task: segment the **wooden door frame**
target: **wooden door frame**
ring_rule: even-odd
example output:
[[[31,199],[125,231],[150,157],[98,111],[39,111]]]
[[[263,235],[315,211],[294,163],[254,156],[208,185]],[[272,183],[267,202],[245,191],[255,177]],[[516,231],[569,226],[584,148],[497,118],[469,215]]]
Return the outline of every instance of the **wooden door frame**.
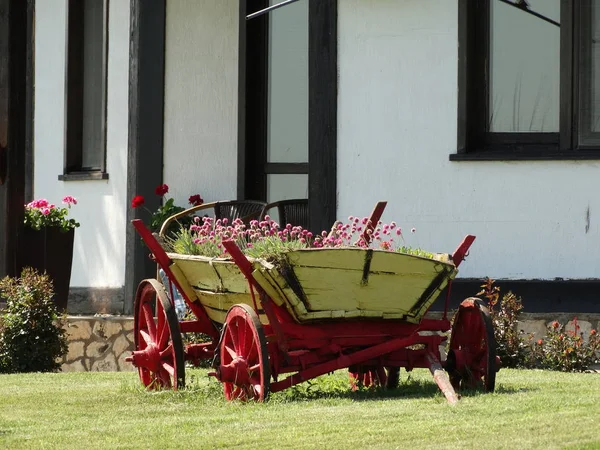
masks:
[[[309,203],[311,230],[318,231],[329,229],[336,219],[337,207],[337,97],[338,93],[337,70],[337,0],[309,0],[309,5],[309,161],[308,166],[309,188]],[[238,198],[266,199],[267,185],[266,181],[267,167],[268,37],[268,14],[246,21],[245,16],[268,6],[268,0],[240,0],[239,34],[238,187]],[[301,164],[288,164],[278,169],[293,173],[307,173]]]

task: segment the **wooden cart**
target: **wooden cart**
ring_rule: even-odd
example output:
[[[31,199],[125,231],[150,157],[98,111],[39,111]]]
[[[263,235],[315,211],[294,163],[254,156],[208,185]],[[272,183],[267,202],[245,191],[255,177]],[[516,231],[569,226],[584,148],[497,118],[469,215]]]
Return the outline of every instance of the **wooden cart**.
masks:
[[[224,243],[231,258],[223,259],[167,253],[140,220],[132,222],[152,252],[152,257],[167,275],[166,287],[153,278],[140,282],[135,301],[135,350],[129,359],[138,369],[143,384],[150,388],[180,388],[185,384],[185,362],[212,358],[215,377],[223,383],[227,399],[267,400],[269,394],[339,369],[348,368],[353,384],[378,385],[388,388],[397,386],[399,369],[428,368],[450,404],[457,401],[456,389],[467,386],[493,391],[498,364],[489,312],[479,299],[469,298],[461,303],[452,325],[447,316],[449,294],[442,320],[423,317],[443,289],[448,288],[475,237],[467,236],[453,254],[441,254],[428,258],[387,251],[361,248],[327,248],[290,251],[276,264],[247,258],[232,241]],[[196,318],[178,321],[172,300],[177,289]],[[209,342],[183,345],[182,333],[203,333],[210,338]],[[441,362],[440,347],[448,339],[444,333],[451,331],[447,360]],[[371,223],[378,223],[386,202],[380,202],[371,215]]]

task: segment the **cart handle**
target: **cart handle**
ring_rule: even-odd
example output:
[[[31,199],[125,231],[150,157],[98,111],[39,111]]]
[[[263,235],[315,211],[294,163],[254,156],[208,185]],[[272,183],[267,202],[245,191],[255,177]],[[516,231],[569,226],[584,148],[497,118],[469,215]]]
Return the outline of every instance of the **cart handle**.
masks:
[[[457,268],[464,260],[468,253],[470,247],[476,238],[475,236],[471,235],[467,235],[460,244],[457,248],[452,255],[452,261]]]

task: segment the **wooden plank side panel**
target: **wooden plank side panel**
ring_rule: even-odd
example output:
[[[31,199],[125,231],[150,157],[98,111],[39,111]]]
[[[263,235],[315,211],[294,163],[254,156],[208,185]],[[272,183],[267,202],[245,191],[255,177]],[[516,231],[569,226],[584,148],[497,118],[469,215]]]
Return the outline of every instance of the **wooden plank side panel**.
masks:
[[[423,275],[371,274],[366,284],[362,283],[363,273],[357,271],[347,270],[325,269],[314,270],[314,268],[296,267],[295,273],[306,297],[306,306],[308,311],[343,310],[374,310],[407,314],[419,299],[424,291],[428,287],[435,275]]]
[[[196,290],[196,294],[204,307],[206,312],[210,319],[221,324],[225,322],[226,315],[230,307],[236,304],[247,304],[253,308],[251,297],[241,294],[216,293]],[[262,310],[259,310],[259,320],[265,325],[269,323],[268,319]]]
[[[223,291],[223,284],[214,268],[207,262],[198,261],[186,259],[176,259],[175,262],[191,286],[198,289],[217,292],[219,291]]]
[[[350,270],[357,270],[362,271],[365,263],[365,258],[366,254],[365,250],[359,249],[314,249],[298,250],[287,254],[288,260],[291,266],[299,266],[321,268],[334,268]]]
[[[370,269],[373,272],[386,272],[400,274],[436,274],[446,270],[456,270],[452,264],[446,263],[432,259],[394,252],[378,251],[373,253],[373,257],[371,262]]]

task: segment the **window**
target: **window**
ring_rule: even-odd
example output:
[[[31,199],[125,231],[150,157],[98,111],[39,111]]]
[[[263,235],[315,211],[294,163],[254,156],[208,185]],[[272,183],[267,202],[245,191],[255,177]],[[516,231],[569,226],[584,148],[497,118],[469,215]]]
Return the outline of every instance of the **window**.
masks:
[[[459,62],[458,153],[450,156],[452,160],[495,159],[600,159],[600,0],[459,0]]]
[[[68,0],[67,90],[66,147],[63,175],[58,178],[62,180],[107,179],[106,168],[106,100],[107,51],[108,35],[107,27],[108,9],[108,0]]]

